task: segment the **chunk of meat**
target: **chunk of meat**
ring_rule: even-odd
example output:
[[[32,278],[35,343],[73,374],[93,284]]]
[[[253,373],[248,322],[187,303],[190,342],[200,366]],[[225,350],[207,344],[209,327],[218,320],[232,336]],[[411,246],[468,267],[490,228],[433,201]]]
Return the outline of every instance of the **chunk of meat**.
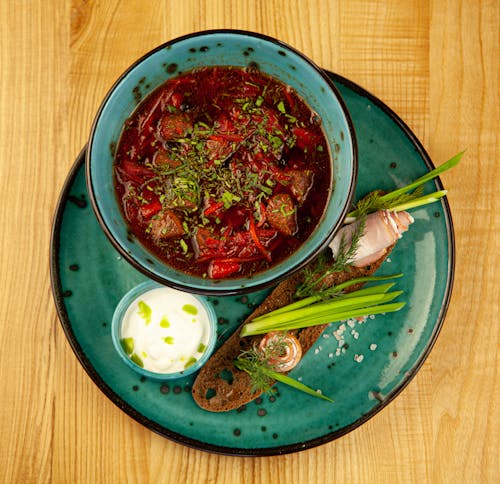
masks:
[[[310,170],[291,170],[287,172],[290,185],[290,190],[292,194],[299,204],[303,204],[306,199],[309,192],[313,184],[314,178],[314,173]]]
[[[160,149],[154,154],[152,163],[156,168],[174,169],[180,166],[182,163],[180,160],[172,158],[166,150]]]
[[[275,229],[284,235],[291,236],[295,234],[298,229],[296,207],[294,202],[289,194],[281,193],[272,196],[269,200],[266,210],[266,218],[268,223]]]
[[[166,141],[173,140],[184,137],[192,127],[192,124],[188,116],[181,114],[171,114],[169,113],[161,118],[158,124],[158,133],[161,138]]]
[[[185,233],[180,218],[171,210],[164,210],[154,217],[149,224],[150,233],[154,240],[157,241],[179,237]]]

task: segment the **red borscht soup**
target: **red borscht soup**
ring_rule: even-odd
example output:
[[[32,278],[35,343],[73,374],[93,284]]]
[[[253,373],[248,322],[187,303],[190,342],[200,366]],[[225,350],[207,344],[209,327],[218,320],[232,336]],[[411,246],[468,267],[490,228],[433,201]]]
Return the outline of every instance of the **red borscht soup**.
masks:
[[[125,124],[116,151],[114,172],[116,193],[131,231],[149,250],[166,263],[183,272],[213,279],[247,276],[271,267],[290,255],[308,238],[323,214],[332,185],[330,156],[319,118],[289,86],[254,69],[231,67],[204,67],[180,75],[167,81],[142,101]]]

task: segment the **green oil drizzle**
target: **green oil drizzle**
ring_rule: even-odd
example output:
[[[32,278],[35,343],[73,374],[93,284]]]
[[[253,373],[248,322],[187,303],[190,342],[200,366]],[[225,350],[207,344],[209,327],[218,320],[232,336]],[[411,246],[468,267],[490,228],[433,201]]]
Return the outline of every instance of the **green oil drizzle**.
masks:
[[[152,315],[152,309],[142,300],[138,302],[138,313],[144,320],[146,324],[146,325],[150,324]]]
[[[186,369],[193,365],[197,360],[196,358],[191,356],[185,364],[184,367]]]
[[[119,341],[123,349],[127,355],[131,355],[133,353],[134,347],[134,340],[131,336],[127,338],[123,338]]]
[[[189,304],[185,304],[182,308],[182,310],[189,314],[193,315],[197,315],[198,313],[198,309],[193,305]]]
[[[135,353],[133,353],[130,357],[131,360],[137,365],[142,368],[144,367],[144,365],[142,359]]]

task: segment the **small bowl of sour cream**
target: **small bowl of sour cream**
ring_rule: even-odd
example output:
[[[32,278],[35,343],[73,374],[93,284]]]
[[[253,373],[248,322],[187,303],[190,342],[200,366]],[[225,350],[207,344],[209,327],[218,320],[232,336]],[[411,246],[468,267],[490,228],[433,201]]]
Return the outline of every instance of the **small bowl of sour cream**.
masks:
[[[170,379],[184,377],[197,371],[208,359],[213,351],[217,335],[217,319],[214,309],[206,298],[167,287],[151,281],[147,281],[131,289],[121,300],[115,310],[112,322],[112,337],[113,343],[122,360],[132,369],[144,376],[155,379]]]

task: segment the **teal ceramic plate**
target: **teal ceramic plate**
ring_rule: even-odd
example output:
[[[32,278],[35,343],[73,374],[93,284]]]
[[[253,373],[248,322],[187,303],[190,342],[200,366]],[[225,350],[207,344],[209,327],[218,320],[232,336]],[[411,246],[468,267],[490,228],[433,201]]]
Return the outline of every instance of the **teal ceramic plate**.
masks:
[[[415,221],[381,268],[379,274],[405,273],[405,277],[397,282],[398,288],[404,290],[408,305],[401,311],[361,322],[355,321],[329,327],[292,373],[293,377],[335,399],[334,404],[301,393],[280,384],[276,385],[277,394],[262,397],[236,411],[214,414],[198,408],[191,397],[190,390],[194,376],[162,382],[150,380],[140,376],[124,364],[114,349],[111,336],[111,321],[115,307],[125,293],[146,278],[121,258],[101,231],[90,206],[86,189],[82,151],[72,168],[61,195],[54,221],[51,250],[51,276],[56,305],[63,328],[74,351],[86,371],[103,392],[121,409],[148,428],[179,443],[207,451],[237,455],[273,455],[299,451],[331,441],[356,428],[373,416],[400,393],[416,373],[431,350],[443,322],[452,289],[454,266],[454,237],[450,212],[446,200],[412,211]],[[433,168],[431,160],[416,137],[394,112],[373,96],[344,78],[330,74],[346,103],[353,119],[359,146],[358,198],[373,189],[392,189],[407,183]],[[264,298],[268,290],[245,295],[211,298],[218,316],[219,345]],[[427,187],[429,191],[442,188],[438,179]]]

